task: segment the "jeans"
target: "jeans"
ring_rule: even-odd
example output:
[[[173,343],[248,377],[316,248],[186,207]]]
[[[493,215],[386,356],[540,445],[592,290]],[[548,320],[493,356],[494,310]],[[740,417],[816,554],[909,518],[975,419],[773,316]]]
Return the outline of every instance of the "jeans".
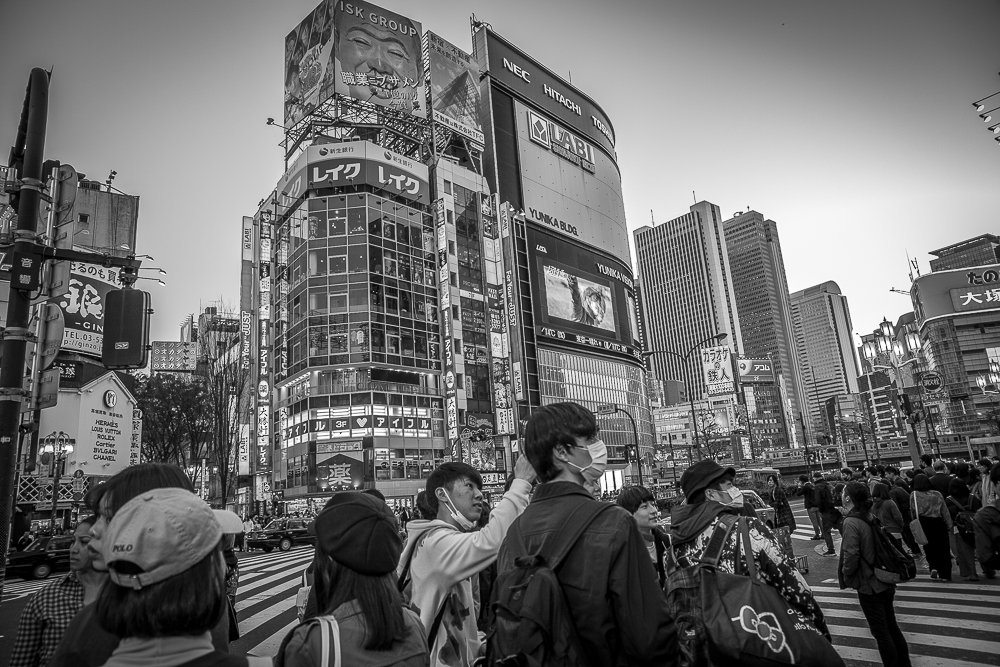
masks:
[[[819,509],[816,507],[810,507],[807,511],[810,520],[812,524],[815,536],[820,536],[822,533],[822,521],[820,517]]]
[[[880,656],[884,666],[909,667],[911,665],[906,641],[896,619],[893,604],[895,589],[894,587],[880,593],[874,594],[858,593],[859,602],[872,634],[876,641]]]
[[[826,544],[828,552],[832,554],[835,550],[832,534],[832,530],[836,525],[835,516],[827,514],[822,516],[821,526],[822,528],[822,536]]]

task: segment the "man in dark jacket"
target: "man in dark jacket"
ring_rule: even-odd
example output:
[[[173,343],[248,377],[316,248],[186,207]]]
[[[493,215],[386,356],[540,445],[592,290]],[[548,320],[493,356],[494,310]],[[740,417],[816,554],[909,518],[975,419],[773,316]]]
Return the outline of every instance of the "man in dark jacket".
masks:
[[[822,540],[822,523],[815,497],[815,490],[807,475],[801,475],[799,478],[799,486],[800,492],[804,500],[804,505],[814,530],[814,536],[810,539],[815,540]]]
[[[568,553],[556,571],[584,653],[592,666],[673,665],[677,659],[677,635],[646,547],[631,515],[619,506],[601,511]],[[498,556],[498,577],[514,568],[517,557],[554,552],[559,546],[547,542],[547,538],[556,534],[575,511],[597,502],[583,485],[599,481],[607,465],[606,445],[599,439],[595,415],[578,404],[566,402],[544,406],[534,411],[526,427],[524,449],[540,481],[525,512],[512,524]]]
[[[1000,497],[977,511],[974,517],[976,554],[987,578],[995,578],[996,570],[1000,568]],[[989,478],[995,484],[1000,482],[1000,464],[993,464]]]
[[[950,483],[953,478],[948,472],[947,464],[943,460],[938,460],[933,463],[934,474],[930,478],[930,482],[934,490],[939,491],[946,498],[949,494]]]
[[[826,543],[827,551],[823,555],[832,557],[837,555],[834,546],[832,535],[832,530],[835,526],[839,528],[842,517],[834,504],[832,492],[828,483],[821,474],[817,473],[814,478],[816,482],[814,486],[817,506],[820,514],[821,520],[822,537]]]

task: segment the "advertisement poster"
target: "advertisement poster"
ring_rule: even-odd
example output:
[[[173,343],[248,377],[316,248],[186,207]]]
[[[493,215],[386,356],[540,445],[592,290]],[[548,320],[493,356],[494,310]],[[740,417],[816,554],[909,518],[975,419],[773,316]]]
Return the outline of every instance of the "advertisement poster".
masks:
[[[774,384],[774,379],[773,368],[770,360],[766,359],[757,359],[740,357],[737,363],[737,367],[739,378],[741,384]]]
[[[735,387],[732,358],[732,352],[728,347],[716,346],[717,347],[704,348],[700,349],[703,369],[703,378],[708,396],[718,396],[736,393]]]
[[[980,314],[984,312],[1000,311],[1000,263],[964,269],[941,271],[925,274],[916,278],[911,285],[911,297],[919,325],[935,319],[970,313]]]
[[[638,358],[638,329],[634,306],[634,283],[630,268],[614,259],[556,237],[529,224],[526,228],[534,275],[533,288],[539,291],[533,298],[536,321],[536,334],[543,337]]]
[[[102,355],[105,298],[110,290],[119,288],[118,269],[93,265],[73,263],[68,292],[53,301],[62,309],[65,321],[62,349],[98,357]]]
[[[422,87],[423,73],[420,23],[360,0],[348,3],[341,0],[324,0],[285,37],[284,125],[290,128],[335,93],[388,108],[421,116],[427,115]]]
[[[484,135],[479,116],[480,93],[479,88],[479,67],[472,57],[432,32],[425,34],[433,117],[436,122],[457,132],[480,145],[484,144]]]
[[[364,471],[363,452],[360,448],[355,451],[346,451],[337,453],[330,456],[317,453],[317,485],[322,489],[335,492],[354,489],[362,483]]]

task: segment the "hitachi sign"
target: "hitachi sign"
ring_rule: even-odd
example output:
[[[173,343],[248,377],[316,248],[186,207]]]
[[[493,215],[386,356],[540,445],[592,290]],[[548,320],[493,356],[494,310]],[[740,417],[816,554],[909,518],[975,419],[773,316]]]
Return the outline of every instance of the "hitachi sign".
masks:
[[[546,95],[571,111],[582,117],[582,111],[580,105],[560,93],[554,89],[543,83],[543,90]]]

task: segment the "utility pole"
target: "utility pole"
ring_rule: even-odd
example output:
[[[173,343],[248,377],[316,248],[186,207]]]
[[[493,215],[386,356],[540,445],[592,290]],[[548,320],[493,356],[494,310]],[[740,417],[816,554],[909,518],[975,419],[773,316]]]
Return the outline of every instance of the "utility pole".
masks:
[[[30,290],[21,289],[14,281],[23,260],[27,263],[26,269],[40,272],[40,261],[31,266],[41,192],[48,103],[49,74],[41,68],[34,68],[31,72],[15,141],[10,152],[9,165],[17,179],[17,189],[13,197],[17,200],[18,224],[14,232],[13,259],[7,316],[0,351],[0,548],[8,549],[13,505],[16,460],[22,402],[29,397],[24,388],[26,345],[29,335]],[[0,572],[0,593],[2,593],[6,570],[5,563]]]

